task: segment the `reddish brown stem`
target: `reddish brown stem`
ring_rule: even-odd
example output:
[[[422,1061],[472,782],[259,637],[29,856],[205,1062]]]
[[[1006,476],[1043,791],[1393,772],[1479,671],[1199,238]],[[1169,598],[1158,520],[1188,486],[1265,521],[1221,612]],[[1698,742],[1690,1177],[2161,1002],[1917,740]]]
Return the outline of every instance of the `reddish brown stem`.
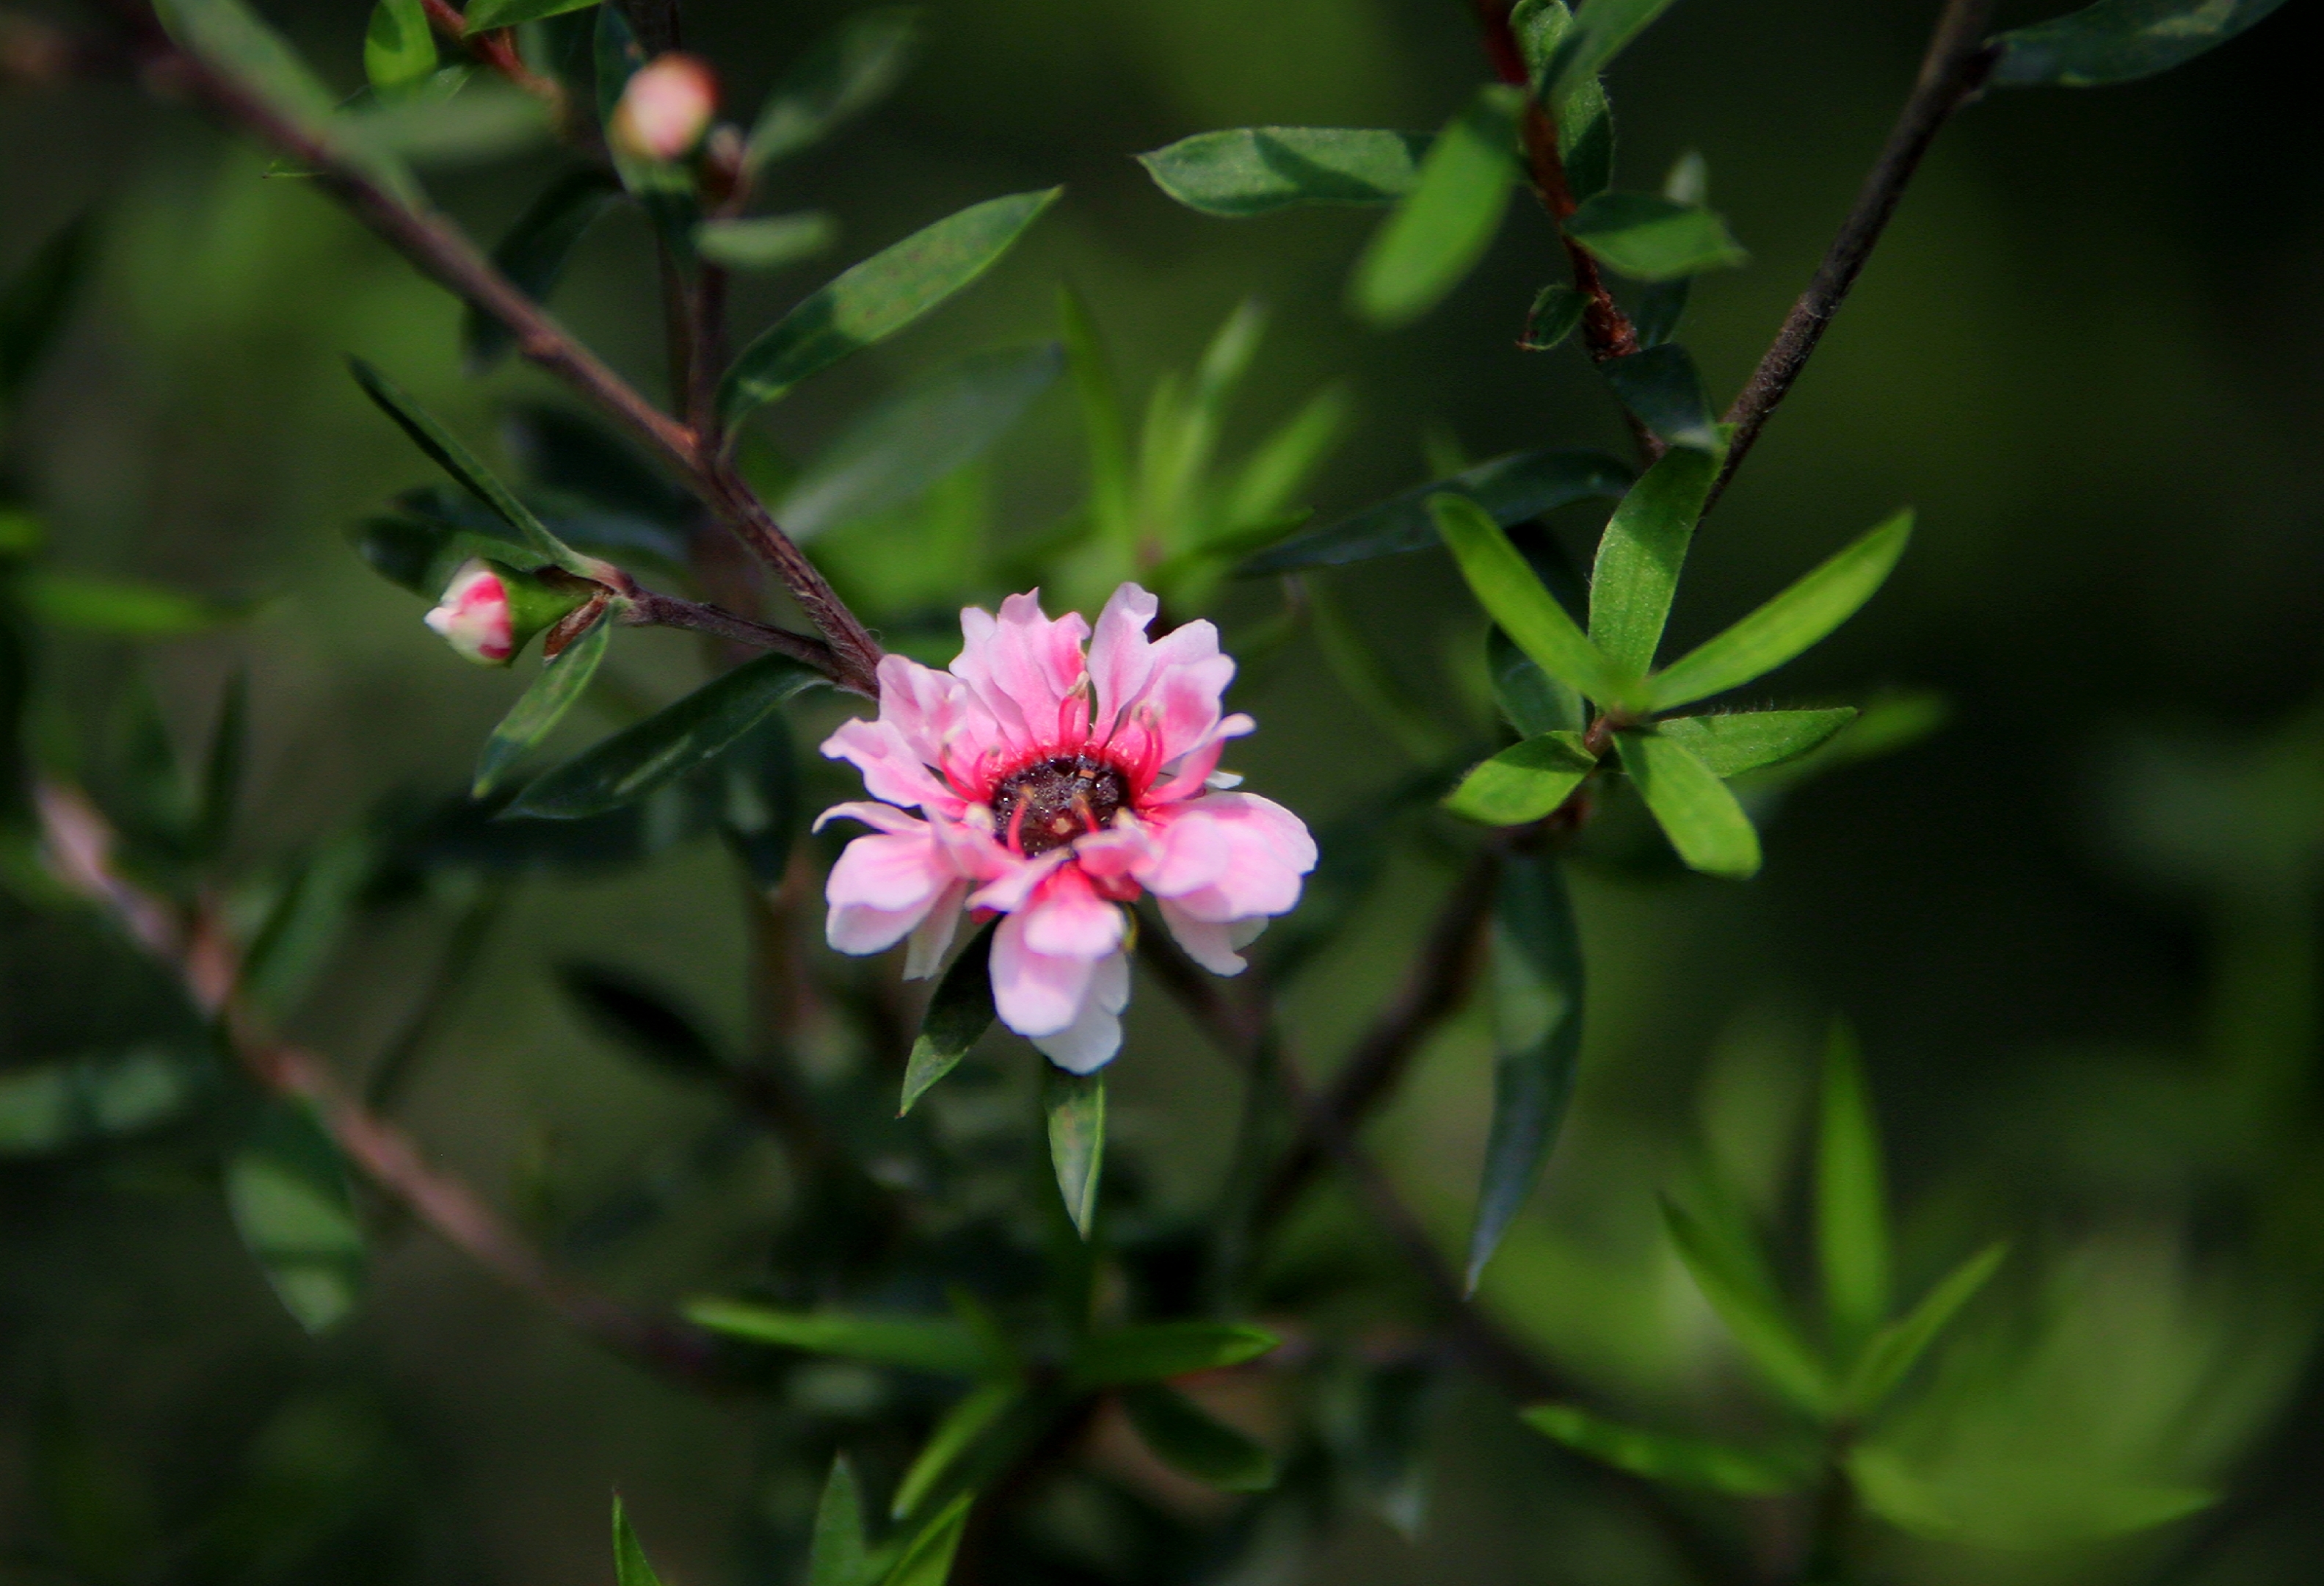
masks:
[[[562,108],[564,93],[557,82],[532,71],[524,61],[512,29],[497,29],[472,34],[467,31],[465,17],[445,0],[421,0],[430,25],[443,37],[462,46],[480,62],[521,88]]]

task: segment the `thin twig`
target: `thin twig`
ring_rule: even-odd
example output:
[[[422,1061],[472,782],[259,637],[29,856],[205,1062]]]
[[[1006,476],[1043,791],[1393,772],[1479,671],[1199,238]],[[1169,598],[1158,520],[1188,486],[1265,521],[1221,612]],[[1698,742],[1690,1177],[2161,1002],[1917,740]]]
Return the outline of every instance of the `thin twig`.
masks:
[[[829,645],[807,635],[740,617],[717,607],[642,588],[634,588],[625,595],[622,621],[627,625],[669,626],[701,632],[758,650],[774,651],[800,661],[836,679],[841,669]]]
[[[1709,499],[1714,505],[1772,414],[1794,385],[1849,292],[1935,136],[1952,115],[1981,88],[1997,56],[1985,38],[1994,0],[1948,0],[1937,23],[1915,84],[1858,197],[1812,280],[1725,418],[1735,428],[1724,467]]]

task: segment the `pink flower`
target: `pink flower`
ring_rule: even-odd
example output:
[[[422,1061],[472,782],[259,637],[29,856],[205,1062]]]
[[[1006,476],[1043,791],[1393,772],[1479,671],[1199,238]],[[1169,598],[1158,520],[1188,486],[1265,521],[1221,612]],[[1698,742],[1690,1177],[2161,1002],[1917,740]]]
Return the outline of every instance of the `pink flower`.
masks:
[[[1145,635],[1158,603],[1138,585],[1120,585],[1092,629],[1078,615],[1046,618],[1035,593],[1010,597],[996,617],[977,608],[963,610],[964,652],[942,672],[890,654],[880,664],[880,717],[846,722],[822,746],[825,756],[855,764],[874,800],[835,805],[816,823],[845,816],[874,829],[849,843],[827,880],[828,940],[841,952],[872,954],[909,937],[906,976],[933,976],[953,939],[962,910],[1002,916],[992,943],[990,969],[999,1017],[1062,1067],[1086,1074],[1116,1054],[1129,990],[1127,904],[1150,891],[1170,932],[1196,961],[1223,976],[1246,968],[1237,951],[1296,903],[1317,849],[1302,821],[1271,800],[1227,789],[1240,779],[1215,772],[1226,740],[1254,729],[1249,715],[1221,715],[1221,697],[1235,671],[1209,621],[1190,622],[1156,642]]]
[[[691,153],[703,137],[717,107],[717,83],[708,65],[696,56],[672,51],[660,55],[632,74],[606,128],[608,136],[620,152],[639,159],[659,162],[678,160]]]
[[[516,647],[509,589],[499,570],[483,559],[471,559],[456,570],[439,598],[438,606],[427,613],[422,620],[460,655],[483,664],[503,665],[512,660]]]

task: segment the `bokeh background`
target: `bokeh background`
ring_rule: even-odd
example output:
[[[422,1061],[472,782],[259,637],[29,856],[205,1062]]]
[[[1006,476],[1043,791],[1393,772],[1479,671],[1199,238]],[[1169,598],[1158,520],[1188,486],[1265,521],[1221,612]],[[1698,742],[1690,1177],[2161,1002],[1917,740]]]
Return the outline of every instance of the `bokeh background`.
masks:
[[[2324,816],[2324,533],[2313,463],[2324,415],[2324,129],[2311,113],[2315,19],[2296,5],[2234,46],[2145,85],[1997,95],[1948,129],[1825,347],[1700,538],[1675,633],[1703,636],[1900,504],[1922,514],[1911,554],[1865,616],[1766,686],[1786,701],[1932,689],[1950,703],[1941,732],[1797,791],[1768,823],[1768,868],[1748,886],[1600,866],[1578,882],[1593,988],[1579,1100],[1547,1179],[1487,1284],[1487,1303],[1611,1405],[1663,1424],[1750,1424],[1741,1371],[1659,1235],[1655,1198],[1706,1152],[1795,1231],[1803,1103],[1824,1021],[1843,1013],[1860,1032],[1891,1155],[1908,1291],[1985,1239],[2013,1239],[2011,1267],[1937,1377],[1974,1385],[1921,1435],[1997,1491],[2088,1475],[2218,1487],[2219,1507],[2128,1543],[2075,1543],[2072,1498],[2024,1499],[2029,1550],[1882,1544],[1899,1580],[2286,1581],[2323,1563],[2324,1386],[2309,1366],[2324,1299],[2313,915]],[[103,236],[93,290],[8,437],[10,466],[50,524],[60,563],[266,604],[247,626],[142,648],[66,636],[46,656],[55,743],[99,744],[140,672],[190,752],[235,665],[254,682],[254,785],[236,853],[255,867],[398,791],[448,794],[517,683],[460,665],[346,549],[345,528],[428,469],[346,378],[343,353],[373,358],[471,435],[543,384],[525,370],[462,376],[454,304],[263,154],[119,82],[0,91],[0,267],[87,210]],[[608,1578],[603,1508],[619,1486],[669,1578],[696,1584],[789,1579],[753,1517],[798,1502],[796,1471],[763,1458],[765,1403],[688,1394],[595,1351],[428,1238],[390,1224],[363,1313],[319,1341],[297,1330],[240,1249],[213,1181],[101,1149],[0,1164],[0,1572],[32,1581],[61,1460],[118,1553],[111,1580],[569,1581]],[[779,179],[778,202],[829,209],[848,261],[977,198],[1063,181],[1065,201],[971,295],[760,420],[770,441],[804,455],[902,376],[949,353],[1051,337],[1061,278],[1088,300],[1134,403],[1248,296],[1271,314],[1228,445],[1244,447],[1322,385],[1344,386],[1353,420],[1308,496],[1325,519],[1425,478],[1428,455],[1623,439],[1580,354],[1516,351],[1521,311],[1551,267],[1547,223],[1518,205],[1486,266],[1414,328],[1369,332],[1341,304],[1369,215],[1320,210],[1230,224],[1170,204],[1128,156],[1200,129],[1257,123],[1434,126],[1481,75],[1473,30],[1452,0],[937,0],[926,58],[888,107]],[[623,1057],[559,997],[551,966],[580,957],[656,981],[738,1045],[748,1022],[742,904],[716,845],[699,841],[615,878],[539,877],[519,889],[401,1108],[428,1145],[611,1289],[651,1301],[734,1285],[764,1262],[756,1231],[787,1191],[776,1146],[723,1139],[717,1103]],[[1719,395],[1739,384],[1821,251],[1912,77],[1928,8],[1895,0],[1685,0],[1610,75],[1628,187],[1696,148],[1751,264],[1698,283],[1686,336]],[[1459,1386],[1435,1413],[1433,1515],[1416,1541],[1360,1516],[1274,1579],[1655,1581],[1665,1563],[1484,1387]],[[1238,766],[1320,825],[1416,768],[1303,638],[1253,672],[1236,699],[1262,722]],[[1224,1167],[1233,1076],[1148,986],[1115,1076],[1115,1130],[1166,1201],[1199,1208]],[[1489,1105],[1487,1023],[1472,1009],[1434,1043],[1374,1138],[1449,1249],[1464,1231]],[[391,1041],[455,909],[439,902],[366,916],[296,1017],[298,1033],[353,1067]],[[1413,697],[1454,710],[1475,621],[1443,559],[1423,553],[1330,579]],[[1406,960],[1444,869],[1425,851],[1400,858],[1357,928],[1302,985],[1303,1058],[1320,1069]],[[659,360],[643,226],[624,217],[592,234],[555,306],[650,389]],[[1003,535],[1032,536],[1079,498],[1082,451],[1062,387],[994,454],[986,480]],[[843,8],[690,0],[687,42],[716,60],[738,115]],[[549,152],[429,175],[443,204],[489,237],[556,166]],[[245,1549],[152,1544],[235,1492],[267,1494],[304,1520]],[[341,86],[357,83],[364,7],[300,1],[267,10]],[[671,698],[701,663],[690,639],[649,633],[615,652],[627,696]],[[59,986],[19,921],[0,974],[14,1006],[129,995],[96,977]],[[820,278],[812,264],[740,292],[747,328]],[[607,1235],[592,1213],[648,1185],[643,1224]],[[1275,609],[1264,585],[1222,598],[1230,625]],[[859,1381],[809,1386],[843,1422]],[[7,1061],[53,1056],[21,1018]],[[1361,1249],[1326,1203],[1316,1239]]]

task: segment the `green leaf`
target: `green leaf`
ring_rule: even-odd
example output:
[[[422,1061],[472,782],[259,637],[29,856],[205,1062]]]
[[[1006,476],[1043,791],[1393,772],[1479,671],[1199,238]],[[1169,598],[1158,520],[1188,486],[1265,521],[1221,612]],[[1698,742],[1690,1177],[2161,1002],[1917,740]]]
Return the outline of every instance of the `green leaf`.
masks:
[[[510,27],[586,9],[599,0],[473,0],[466,10],[464,32],[472,36],[484,32]]]
[[[592,63],[600,128],[610,125],[632,75],[645,63],[645,52],[618,5],[599,5],[592,33]]]
[[[1393,203],[1413,189],[1431,140],[1428,134],[1371,129],[1263,126],[1203,133],[1135,156],[1166,194],[1192,209],[1218,217],[1244,218],[1305,204],[1379,205]]]
[[[1074,1387],[1084,1390],[1160,1381],[1181,1376],[1239,1365],[1270,1352],[1280,1342],[1274,1335],[1251,1326],[1199,1322],[1173,1322],[1135,1324],[1089,1336],[1082,1341],[1068,1364],[1067,1374]]]
[[[1443,802],[1454,814],[1493,826],[1513,826],[1538,821],[1557,809],[1597,766],[1597,760],[1585,748],[1581,733],[1555,730],[1511,746],[1472,768]]]
[[[1614,512],[1600,537],[1591,584],[1589,637],[1610,665],[1625,675],[1644,676],[1653,663],[1695,526],[1721,464],[1716,453],[1674,446],[1633,487]]]
[[[351,372],[371,399],[397,423],[421,450],[512,529],[532,552],[554,565],[582,577],[591,577],[595,564],[562,543],[517,497],[448,431],[401,388],[362,358],[349,358]]]
[[[155,1127],[182,1117],[204,1087],[201,1067],[192,1054],[161,1045],[141,1045],[14,1067],[0,1072],[0,1160],[46,1155]]]
[[[750,218],[713,218],[697,224],[693,234],[696,248],[705,259],[730,269],[771,270],[797,263],[827,250],[837,238],[838,227],[835,218],[820,210]]]
[[[1648,706],[1659,712],[1748,683],[1803,652],[1846,621],[1880,588],[1904,551],[1912,532],[1913,514],[1907,509],[1873,529],[1749,615],[1675,662],[1649,682]]]
[[[1691,276],[1711,269],[1740,266],[1749,256],[1730,234],[1723,218],[1705,207],[1678,204],[1656,194],[1602,191],[1583,203],[1564,222],[1563,230],[1600,261],[1618,273],[1642,281],[1659,282]]]
[[[932,996],[909,1056],[898,1117],[903,1117],[924,1093],[954,1067],[990,1026],[996,1016],[988,966],[994,926],[988,924],[971,938],[944,975]]]
[[[1518,97],[1515,91],[1496,85],[1484,89],[1439,133],[1420,165],[1416,181],[1382,223],[1357,264],[1350,286],[1350,306],[1360,317],[1384,328],[1409,323],[1436,305],[1481,259],[1499,227],[1518,172],[1513,153]]]
[[[1196,544],[1196,551],[1214,552],[1268,529],[1280,539],[1284,524],[1304,524],[1312,512],[1290,507],[1290,499],[1342,440],[1351,407],[1345,389],[1331,385],[1319,391],[1250,452],[1225,496],[1222,522],[1228,526]]]
[[[1956,1314],[1985,1286],[2007,1255],[2006,1243],[1997,1243],[1976,1254],[1953,1269],[1907,1313],[1872,1337],[1857,1359],[1842,1396],[1843,1409],[1855,1417],[1869,1416],[1886,1402]]]
[[[1523,351],[1548,351],[1563,342],[1580,324],[1591,299],[1569,284],[1553,283],[1542,288],[1529,309],[1517,346]]]
[[[673,1006],[660,992],[623,971],[577,960],[557,965],[558,984],[590,1024],[613,1039],[629,1053],[665,1072],[692,1081],[724,1082],[733,1072],[715,1047],[693,1021]]]
[[[24,608],[34,618],[60,626],[128,638],[158,640],[204,632],[244,619],[255,608],[251,604],[214,602],[161,587],[42,568],[22,575],[15,586]]]
[[[1099,538],[1113,543],[1124,543],[1135,533],[1130,515],[1131,468],[1128,429],[1108,353],[1085,301],[1070,284],[1061,284],[1058,295],[1060,324],[1082,419],[1090,478],[1090,503]]]
[[[1988,80],[1997,86],[2106,86],[2135,80],[2173,69],[2231,40],[2273,13],[2283,0],[2102,0],[2062,17],[2004,32],[1992,41],[2002,53]]]
[[[800,792],[794,740],[787,719],[779,712],[770,714],[702,772],[696,780],[706,782],[715,805],[717,828],[756,886],[765,892],[779,887],[787,874],[790,854],[800,830]]]
[[[1619,498],[1635,478],[1629,467],[1600,451],[1582,450],[1552,450],[1508,454],[1412,489],[1323,529],[1298,536],[1246,561],[1238,571],[1247,577],[1351,563],[1387,555],[1433,549],[1442,543],[1426,502],[1434,496],[1454,493],[1475,501],[1499,525],[1508,528],[1581,500]]]
[[[979,1438],[1016,1406],[1023,1396],[1021,1388],[1013,1382],[995,1382],[978,1387],[956,1403],[942,1416],[895,1491],[890,1508],[890,1519],[901,1520],[915,1511]]]
[[[1591,699],[1618,703],[1637,688],[1585,636],[1485,511],[1462,496],[1441,495],[1429,498],[1428,506],[1475,597],[1511,639],[1546,672]]]
[[[508,158],[549,144],[558,134],[553,114],[541,99],[494,76],[476,77],[447,97],[431,91],[446,74],[438,73],[427,88],[383,104],[341,111],[339,120],[372,146],[419,164],[443,166],[473,165]]]
[[[1558,144],[1570,190],[1576,199],[1586,199],[1603,189],[1610,178],[1614,142],[1610,108],[1595,72],[1568,76],[1554,90],[1545,76],[1557,54],[1557,46],[1568,38],[1573,15],[1562,0],[1520,0],[1509,14],[1531,77],[1544,104],[1554,106]]]
[[[1738,1343],[1772,1387],[1809,1414],[1821,1417],[1831,1408],[1832,1391],[1827,1368],[1800,1335],[1777,1296],[1746,1257],[1723,1246],[1698,1219],[1667,1199],[1663,1205],[1665,1225],[1676,1249],[1701,1292]]]
[[[1585,965],[1560,861],[1545,854],[1517,851],[1504,860],[1499,884],[1492,948],[1496,1055],[1493,1111],[1465,1280],[1472,1294],[1493,1251],[1541,1178],[1572,1097],[1583,1024]]]
[[[1009,431],[1064,370],[1063,350],[1055,343],[979,353],[918,378],[859,417],[815,459],[782,498],[775,514],[795,541],[805,542],[831,527],[870,517],[915,500],[939,481],[978,458]]]
[[[1876,1445],[1859,1445],[1847,1456],[1847,1470],[1866,1508],[1910,1535],[1937,1541],[1996,1548],[2027,1549],[2089,1543],[2141,1531],[2183,1518],[2219,1501],[2215,1491],[2179,1485],[2113,1480],[2059,1470],[2055,1465],[1997,1462],[1962,1477],[1933,1479],[1909,1469],[1895,1452]]]
[[[376,846],[368,832],[355,829],[328,839],[302,860],[254,936],[242,964],[242,987],[248,996],[277,1014],[290,1011],[331,958],[361,896],[376,874]]]
[[[871,1571],[864,1537],[860,1489],[850,1463],[843,1454],[835,1458],[817,1507],[810,1548],[807,1586],[868,1586]]]
[[[954,1499],[913,1537],[885,1578],[882,1586],[944,1586],[965,1529],[974,1494],[964,1492]]]
[[[616,1493],[613,1501],[612,1526],[617,1586],[660,1586],[660,1582],[627,1517],[621,1497]]]
[[[1044,1068],[1044,1099],[1053,1169],[1069,1218],[1084,1240],[1090,1238],[1096,1213],[1105,1139],[1105,1084],[1102,1071],[1083,1074],[1070,1073],[1051,1064]]]
[[[788,698],[822,680],[821,673],[788,657],[770,654],[746,663],[549,771],[528,786],[505,812],[513,816],[568,820],[603,813],[635,801],[704,765],[737,742]]]
[[[1223,1424],[1178,1392],[1160,1385],[1141,1385],[1123,1390],[1121,1401],[1143,1443],[1161,1461],[1184,1473],[1229,1492],[1255,1492],[1273,1487],[1277,1474],[1274,1459],[1265,1448],[1238,1430]]]
[[[438,67],[438,51],[422,0],[376,0],[369,18],[364,49],[364,73],[374,92],[384,100],[428,80]]]
[[[54,343],[87,276],[94,253],[96,232],[94,219],[86,215],[54,232],[0,292],[0,409],[12,408]]]
[[[888,95],[909,69],[921,41],[920,12],[912,6],[868,8],[849,17],[819,42],[785,77],[764,104],[747,140],[743,162],[752,171],[810,146]]]
[[[1678,740],[1655,732],[1618,732],[1623,767],[1683,863],[1704,874],[1745,880],[1757,872],[1763,859],[1757,834],[1732,792]]]
[[[1769,710],[1666,719],[1656,723],[1656,733],[1674,739],[1715,775],[1723,779],[1784,763],[1818,748],[1858,717],[1852,707],[1817,710]]]
[[[1604,1463],[1655,1481],[1744,1497],[1773,1496],[1798,1490],[1809,1478],[1809,1472],[1764,1455],[1695,1438],[1650,1432],[1606,1420],[1574,1406],[1555,1404],[1534,1406],[1520,1413],[1525,1423],[1553,1439]]]
[[[216,856],[224,849],[231,834],[246,768],[249,707],[248,671],[238,668],[230,676],[222,692],[219,710],[205,760],[193,828],[195,849],[203,856]]]
[[[1843,1021],[1835,1021],[1828,1039],[1822,1074],[1816,1182],[1816,1239],[1827,1313],[1837,1350],[1844,1359],[1886,1319],[1889,1303],[1889,1259],[1886,1200],[1880,1143],[1853,1034]]]
[[[1677,446],[1716,453],[1724,445],[1719,424],[1693,361],[1683,346],[1665,344],[1596,366],[1622,404],[1653,432]]]
[[[1524,737],[1532,738],[1560,731],[1580,733],[1585,726],[1579,697],[1572,689],[1547,675],[1496,626],[1489,627],[1487,640],[1488,668],[1495,701],[1508,723]]]
[[[1540,95],[1545,102],[1554,103],[1579,84],[1596,77],[1622,50],[1666,9],[1673,0],[1593,0],[1581,10],[1577,23],[1565,32],[1541,70]]]
[[[258,1262],[286,1310],[310,1335],[327,1331],[354,1312],[364,1285],[367,1256],[339,1150],[304,1107],[282,1101],[267,1105],[248,1137],[225,1164],[225,1183],[230,1211],[245,1247]]]
[[[956,1319],[874,1316],[828,1312],[787,1312],[743,1302],[703,1298],[683,1307],[685,1316],[700,1326],[755,1343],[938,1375],[974,1378],[995,1367],[973,1332]]]
[[[544,303],[553,292],[580,240],[619,193],[619,186],[604,171],[592,167],[567,173],[543,190],[517,218],[493,250],[494,264],[531,300]],[[464,311],[463,344],[469,372],[482,374],[514,346],[514,333],[473,301]]]
[[[987,200],[936,223],[850,269],[794,307],[784,318],[745,348],[722,382],[717,398],[719,412],[729,428],[757,407],[779,398],[801,382],[861,349],[892,336],[974,281],[994,264],[1062,191],[1056,188]]]
[[[542,670],[489,736],[479,759],[471,788],[471,797],[482,800],[491,794],[520,760],[551,731],[586,691],[607,650],[613,624],[609,614],[601,614],[584,634],[543,664]]]

